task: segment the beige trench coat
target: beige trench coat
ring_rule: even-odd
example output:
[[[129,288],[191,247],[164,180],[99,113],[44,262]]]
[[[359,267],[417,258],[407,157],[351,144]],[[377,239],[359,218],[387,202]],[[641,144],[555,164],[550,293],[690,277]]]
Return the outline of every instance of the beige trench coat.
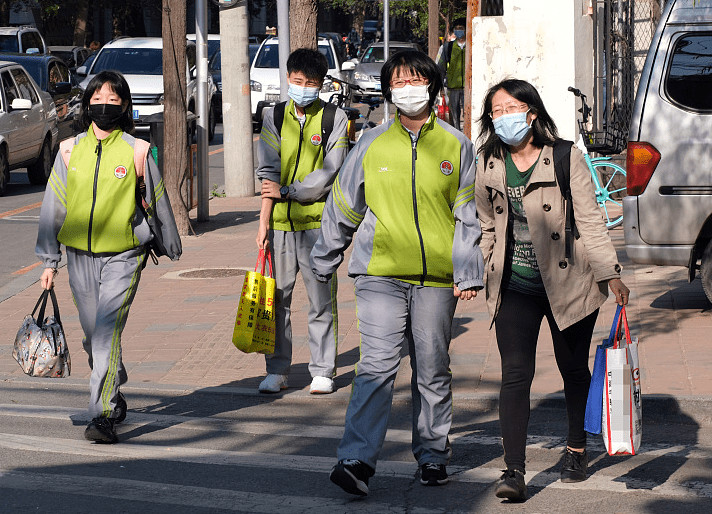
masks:
[[[543,282],[557,326],[561,331],[579,321],[599,308],[608,297],[608,280],[620,277],[621,268],[600,211],[595,200],[592,177],[580,150],[572,146],[570,163],[570,180],[575,220],[580,236],[575,242],[573,263],[565,260],[565,203],[555,177],[552,147],[545,145],[524,192],[523,203],[536,256]],[[486,274],[486,299],[492,325],[495,321],[501,300],[501,285],[507,245],[508,202],[504,161],[492,157],[485,163],[480,155],[476,175],[476,204],[482,228],[481,249],[484,257]]]

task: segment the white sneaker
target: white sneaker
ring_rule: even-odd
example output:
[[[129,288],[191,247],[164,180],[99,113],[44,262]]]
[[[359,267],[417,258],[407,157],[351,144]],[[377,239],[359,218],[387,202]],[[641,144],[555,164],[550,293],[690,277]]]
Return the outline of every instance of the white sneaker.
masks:
[[[332,379],[328,377],[319,376],[315,376],[312,381],[310,388],[310,394],[328,394],[334,392],[334,384]]]
[[[272,374],[268,374],[266,378],[261,382],[257,390],[262,393],[277,393],[281,391],[279,390],[287,389],[287,375]]]

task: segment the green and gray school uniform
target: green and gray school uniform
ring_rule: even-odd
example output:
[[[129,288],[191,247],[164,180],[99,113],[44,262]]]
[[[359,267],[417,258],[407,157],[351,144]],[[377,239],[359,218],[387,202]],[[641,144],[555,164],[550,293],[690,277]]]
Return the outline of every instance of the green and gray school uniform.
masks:
[[[309,370],[312,376],[334,377],[336,370],[338,323],[336,298],[337,288],[336,278],[324,283],[317,280],[312,273],[308,257],[318,236],[324,204],[335,177],[349,150],[349,143],[346,133],[347,121],[345,113],[339,108],[336,112],[333,129],[328,141],[322,146],[321,120],[324,110],[319,99],[305,109],[305,115],[301,120],[297,117],[293,101],[289,100],[285,108],[281,131],[277,131],[274,120],[274,109],[266,110],[258,150],[258,163],[257,175],[260,180],[269,180],[289,187],[288,200],[275,202],[270,222],[269,242],[274,257],[276,289],[276,305],[275,314],[276,336],[274,353],[265,356],[267,373],[287,375],[291,369],[292,353],[291,302],[297,273],[301,272],[309,301],[308,326],[310,355]]]
[[[478,244],[481,234],[474,199],[475,150],[468,138],[432,114],[418,134],[412,134],[401,125],[399,117],[365,133],[347,158],[334,184],[323,213],[321,233],[311,255],[314,273],[323,280],[333,275],[343,260],[344,252],[354,239],[348,274],[354,278],[361,345],[361,355],[346,416],[345,431],[337,452],[338,459],[358,459],[374,468],[386,433],[394,386],[402,347],[408,343],[413,373],[411,387],[413,398],[413,452],[420,465],[429,462],[446,464],[450,456],[448,437],[451,421],[452,401],[448,351],[456,299],[453,294],[453,284],[462,290],[483,287],[484,264]]]
[[[60,243],[66,245],[69,282],[84,334],[83,345],[88,354],[91,371],[89,414],[93,417],[113,417],[120,386],[128,380],[121,358],[121,335],[135,294],[146,257],[146,245],[154,237],[143,211],[137,204],[137,158],[146,187],[143,199],[147,206],[145,210],[160,221],[161,233],[155,236],[160,237],[170,259],[177,260],[183,250],[158,166],[148,155],[148,144],[116,129],[106,139],[98,140],[90,126],[88,131],[62,143],[47,185],[41,209],[36,253],[47,268],[56,268],[61,259]]]

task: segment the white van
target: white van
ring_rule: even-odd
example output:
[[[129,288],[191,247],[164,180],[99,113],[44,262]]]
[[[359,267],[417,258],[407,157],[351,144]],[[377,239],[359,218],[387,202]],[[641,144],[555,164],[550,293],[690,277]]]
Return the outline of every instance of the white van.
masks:
[[[689,281],[694,279],[696,270],[700,269],[703,287],[708,299],[712,299],[712,0],[668,0],[647,56],[639,84],[630,127],[627,155],[627,197],[623,199],[626,252],[635,263],[689,267]]]

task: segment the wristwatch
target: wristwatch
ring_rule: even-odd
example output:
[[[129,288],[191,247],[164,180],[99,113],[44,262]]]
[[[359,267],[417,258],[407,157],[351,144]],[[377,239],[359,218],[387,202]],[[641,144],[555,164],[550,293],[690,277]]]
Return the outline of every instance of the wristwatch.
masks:
[[[285,186],[287,185],[283,186],[282,186],[279,191],[282,199],[286,199],[288,195],[289,191],[289,186]]]

